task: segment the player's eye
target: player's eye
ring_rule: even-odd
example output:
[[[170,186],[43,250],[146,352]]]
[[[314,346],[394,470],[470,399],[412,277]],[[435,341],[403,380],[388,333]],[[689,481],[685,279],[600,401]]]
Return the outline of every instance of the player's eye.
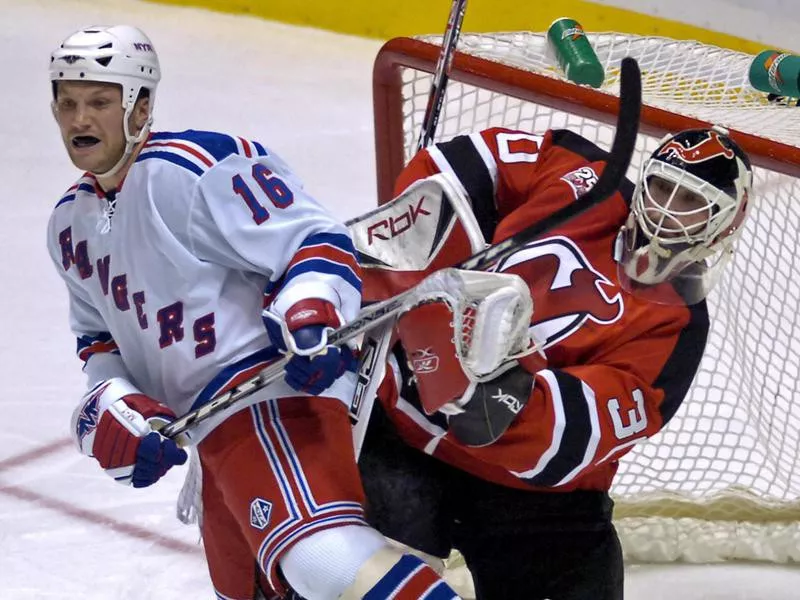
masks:
[[[674,188],[675,184],[659,177],[654,177],[650,179],[649,185],[651,190],[654,190],[663,194],[671,194]]]
[[[75,108],[75,102],[70,99],[62,99],[57,100],[56,106],[57,110],[60,112],[62,112],[76,109]]]
[[[101,97],[102,98],[96,98],[91,101],[90,104],[91,107],[99,110],[107,108],[112,103],[109,99]]]

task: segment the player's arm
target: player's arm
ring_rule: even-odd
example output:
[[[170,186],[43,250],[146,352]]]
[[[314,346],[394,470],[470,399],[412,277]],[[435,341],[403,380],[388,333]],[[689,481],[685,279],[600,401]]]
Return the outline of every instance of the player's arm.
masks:
[[[437,173],[447,173],[460,183],[463,191],[470,200],[472,208],[487,240],[492,240],[498,220],[498,211],[507,214],[511,208],[509,199],[527,197],[527,191],[539,170],[541,158],[549,155],[548,147],[552,146],[549,133],[542,135],[502,128],[491,128],[478,132],[457,136],[451,140],[434,145],[418,152],[400,174],[395,185],[395,193],[399,193],[415,181]]]
[[[699,365],[706,339],[708,326],[705,304],[683,309],[682,314],[660,307],[665,317],[646,330],[621,332],[626,339],[608,343],[602,354],[584,365],[562,368],[543,368],[539,359],[533,356],[520,360],[519,375],[528,373],[533,386],[525,405],[504,433],[493,444],[468,449],[478,460],[500,466],[532,485],[551,487],[574,485],[578,479],[591,476],[591,472],[600,465],[619,459],[637,443],[657,433],[669,420],[683,401]]]
[[[347,228],[327,210],[304,191],[291,174],[282,172],[283,165],[266,157],[255,163],[237,156],[231,156],[208,172],[199,183],[189,228],[192,245],[201,257],[243,271],[262,275],[265,279],[265,301],[264,322],[273,344],[283,351],[291,351],[294,356],[287,367],[287,382],[297,389],[316,394],[327,388],[352,362],[351,351],[327,344],[327,333],[357,315],[361,300],[361,277],[351,238]]]
[[[57,227],[58,213],[51,218],[48,229],[48,250],[56,270],[63,280],[67,288],[69,305],[69,319],[70,327],[77,340],[77,353],[88,379],[88,388],[92,387],[99,382],[112,377],[130,377],[128,372],[120,355],[117,345],[108,331],[108,327],[98,310],[93,306],[88,295],[69,275],[70,269],[76,269],[72,253],[71,242],[67,248],[62,247],[59,231],[63,231],[64,227]]]
[[[68,289],[70,325],[77,338],[77,352],[88,378],[89,388],[74,410],[70,429],[72,437],[81,452],[96,459],[106,473],[120,483],[141,487],[154,483],[172,466],[186,462],[186,453],[177,447],[174,441],[165,439],[153,430],[152,423],[162,423],[175,418],[174,413],[167,407],[142,393],[131,384],[131,378],[118,349],[99,311],[94,307],[83,289],[65,273],[76,266],[63,259],[61,246],[54,243],[52,219],[48,247],[57,270],[64,280]]]
[[[684,398],[701,359],[709,327],[705,304],[688,307],[628,307],[628,311],[645,311],[626,326],[608,332],[603,343],[587,347],[584,364],[562,368],[549,367],[544,357],[530,347],[528,326],[532,312],[529,289],[518,276],[507,273],[464,273],[479,280],[454,290],[449,280],[441,280],[441,290],[400,316],[397,327],[411,373],[402,373],[404,381],[413,374],[422,410],[429,415],[439,412],[447,416],[448,437],[456,440],[481,463],[495,465],[534,485],[553,486],[569,485],[604,463],[617,459],[639,441],[655,434],[672,416]],[[559,350],[549,350],[556,365]],[[499,278],[516,277],[520,285]]]

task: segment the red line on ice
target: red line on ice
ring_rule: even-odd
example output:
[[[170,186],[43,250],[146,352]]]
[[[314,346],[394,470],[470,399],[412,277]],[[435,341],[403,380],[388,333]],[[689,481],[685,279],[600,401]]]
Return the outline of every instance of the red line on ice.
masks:
[[[84,509],[77,506],[16,485],[0,485],[0,494],[30,503],[56,512],[91,525],[100,527],[180,553],[198,553],[203,551],[199,544],[189,544],[176,539],[161,535],[154,531],[112,518],[100,512]],[[0,472],[15,467],[22,466],[73,445],[69,438],[58,440],[36,449],[0,461]]]

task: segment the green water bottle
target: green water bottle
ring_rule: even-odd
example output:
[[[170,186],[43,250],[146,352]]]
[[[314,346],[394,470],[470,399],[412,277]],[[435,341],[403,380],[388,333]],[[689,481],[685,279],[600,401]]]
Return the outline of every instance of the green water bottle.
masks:
[[[582,27],[576,20],[567,17],[563,17],[554,21],[547,30],[547,37],[548,43],[555,53],[559,64],[567,79],[579,84],[586,84],[599,89],[605,78],[604,70]]]
[[[800,98],[800,57],[775,50],[765,50],[758,54],[751,63],[749,71],[749,82],[757,90],[770,94],[775,94],[786,97]]]

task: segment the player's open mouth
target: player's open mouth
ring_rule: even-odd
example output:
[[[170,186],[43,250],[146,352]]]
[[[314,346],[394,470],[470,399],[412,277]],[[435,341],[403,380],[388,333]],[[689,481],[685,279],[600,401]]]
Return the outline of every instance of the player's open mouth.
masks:
[[[91,147],[100,142],[98,138],[91,136],[77,136],[72,139],[72,146],[78,149],[82,149]]]

